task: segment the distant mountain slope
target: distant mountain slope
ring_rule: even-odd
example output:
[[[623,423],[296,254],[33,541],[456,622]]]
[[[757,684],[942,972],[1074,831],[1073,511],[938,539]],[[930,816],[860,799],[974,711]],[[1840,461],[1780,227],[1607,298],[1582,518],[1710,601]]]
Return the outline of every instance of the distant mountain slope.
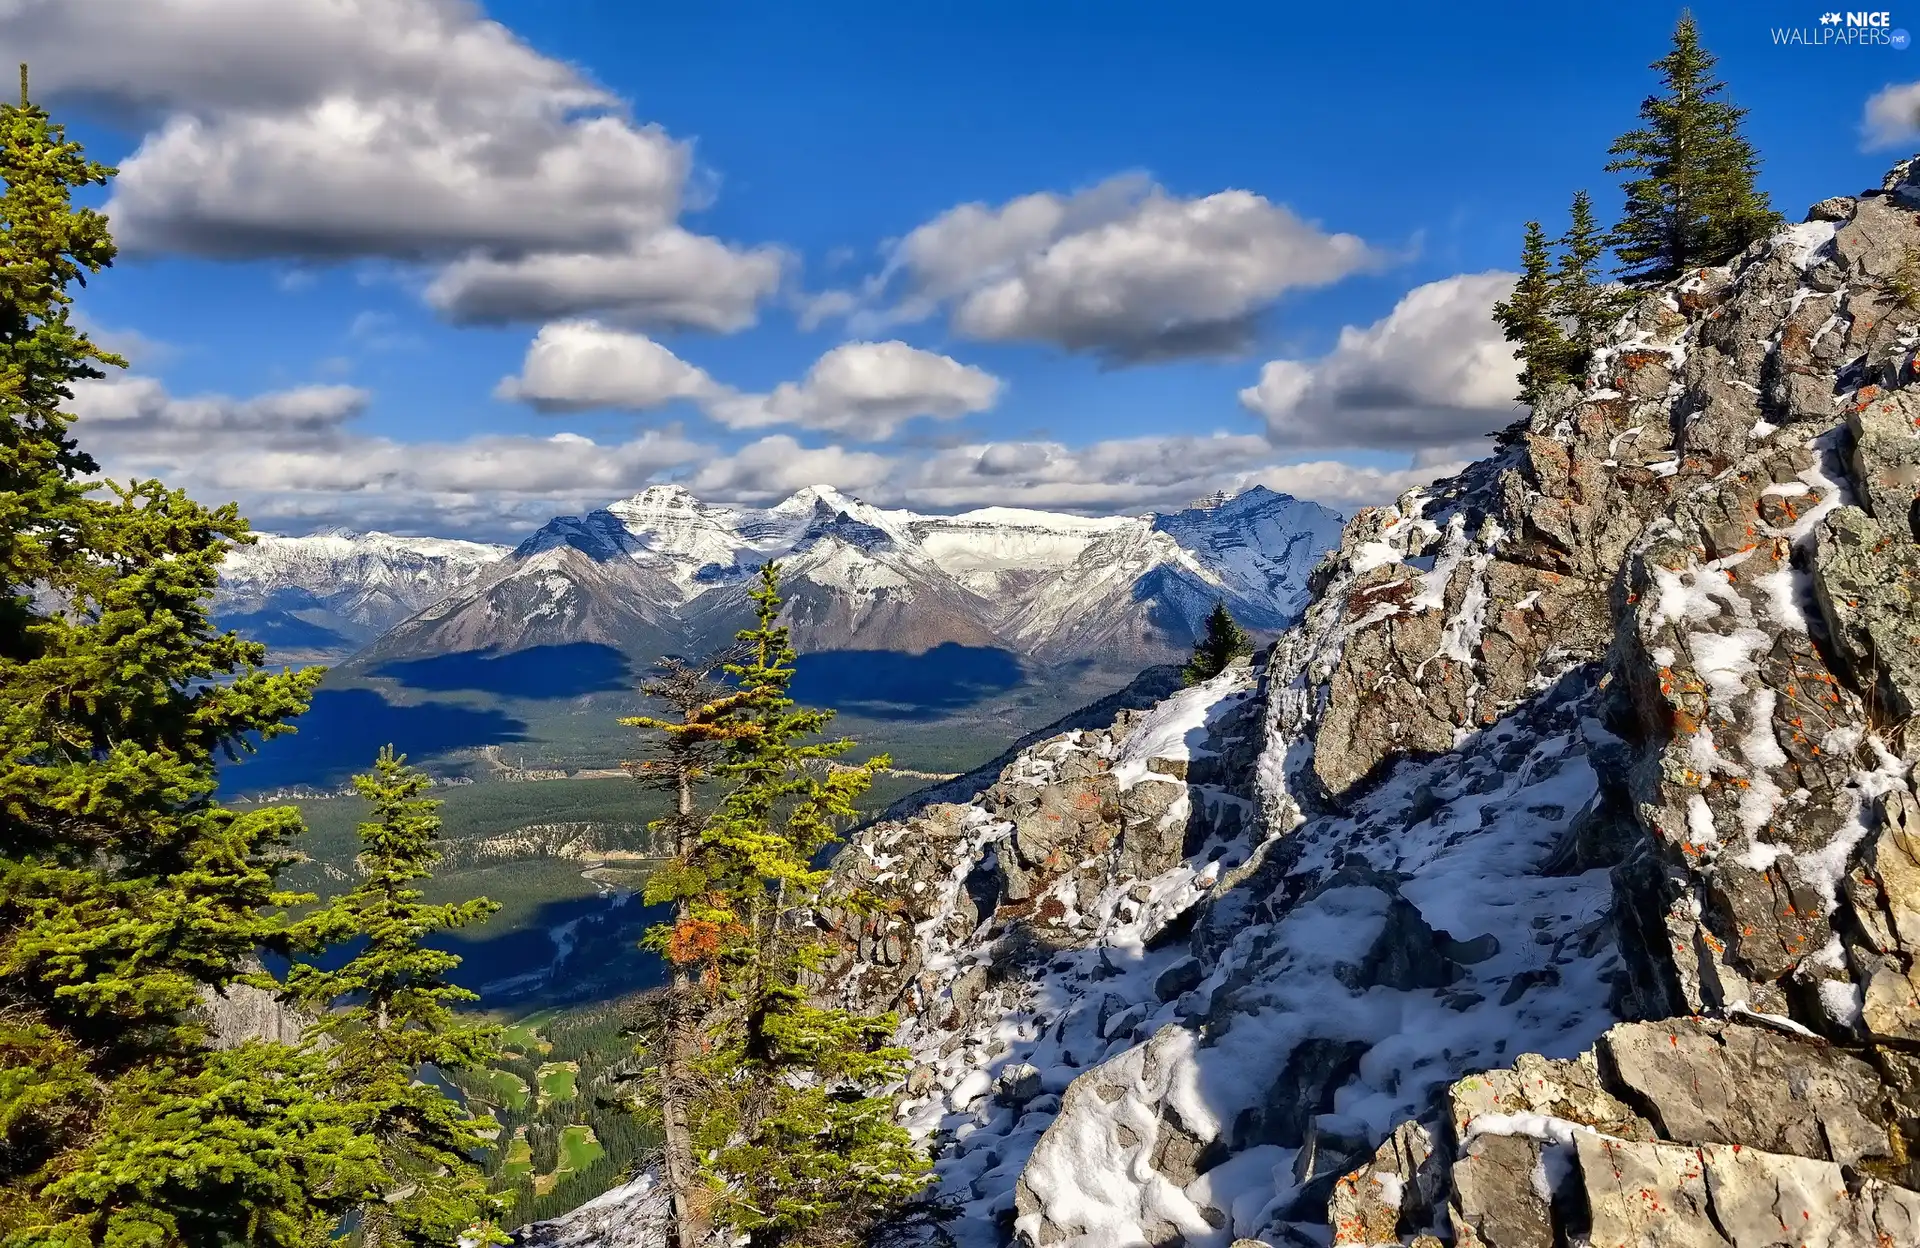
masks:
[[[1324,507],[1259,488],[1221,503],[1158,516],[1091,518],[997,507],[944,517],[881,509],[825,486],[809,487],[766,509],[735,508],[704,502],[681,486],[658,486],[584,516],[559,517],[384,633],[359,659],[368,667],[456,652],[596,644],[639,657],[717,648],[750,617],[749,594],[760,566],[778,559],[796,643],[802,652],[887,651],[919,655],[940,647],[1002,652],[1027,660],[1139,667],[1186,650],[1219,598],[1254,630],[1278,630],[1297,614],[1312,565],[1339,538],[1340,517]]]
[[[507,547],[464,541],[334,529],[299,538],[263,533],[255,544],[232,551],[223,565],[217,611],[222,623],[268,642],[278,653],[291,657],[327,657],[348,654],[412,614],[468,584],[509,552]]]

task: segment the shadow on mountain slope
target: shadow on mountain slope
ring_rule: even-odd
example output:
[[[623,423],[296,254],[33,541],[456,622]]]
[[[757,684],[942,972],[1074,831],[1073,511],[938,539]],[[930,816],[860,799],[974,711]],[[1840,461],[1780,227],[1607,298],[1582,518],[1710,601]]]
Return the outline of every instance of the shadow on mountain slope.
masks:
[[[1017,655],[1003,648],[968,646],[948,642],[919,654],[876,650],[833,650],[800,655],[791,691],[799,702],[883,720],[930,720],[965,709],[1020,686],[1027,676]]]
[[[335,786],[370,765],[380,746],[390,743],[399,751],[419,760],[458,749],[523,740],[525,723],[499,711],[436,702],[393,704],[373,690],[352,688],[318,691],[308,712],[294,721],[298,732],[262,743],[259,753],[223,768],[223,788],[229,792],[257,792],[295,785]]]
[[[394,680],[410,689],[433,692],[474,691],[519,698],[558,699],[631,689],[636,680],[630,659],[612,646],[587,642],[538,646],[504,653],[493,650],[462,651],[418,659],[388,661],[372,669],[370,675]]]
[[[335,629],[285,610],[269,607],[258,611],[223,613],[216,617],[216,624],[221,628],[238,632],[248,639],[265,642],[271,651],[322,654],[351,652],[357,640]]]

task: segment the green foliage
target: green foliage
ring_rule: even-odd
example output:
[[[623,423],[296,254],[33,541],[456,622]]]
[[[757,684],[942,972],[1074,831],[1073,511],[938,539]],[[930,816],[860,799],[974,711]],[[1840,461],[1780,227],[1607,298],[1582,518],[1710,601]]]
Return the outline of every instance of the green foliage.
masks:
[[[887,760],[882,755],[857,766],[834,765],[855,743],[822,738],[833,712],[800,707],[787,695],[797,655],[782,624],[777,567],[768,564],[754,593],[756,623],[739,634],[739,660],[725,666],[735,691],[682,717],[723,750],[711,773],[729,788],[676,863],[650,877],[646,900],[676,905],[675,918],[650,932],[649,942],[702,985],[704,1044],[691,1076],[689,1118],[714,1223],[761,1245],[847,1245],[923,1188],[930,1165],[893,1117],[893,1099],[881,1090],[904,1076],[907,1053],[889,1043],[898,1021],[893,1015],[865,1016],[813,1004],[807,982],[832,953],[813,922],[829,872],[816,863]],[[836,896],[834,905],[858,912],[867,899]],[[673,722],[640,725],[671,734]],[[654,1079],[669,1078],[656,1061]]]
[[[300,819],[284,807],[233,812],[214,803],[215,759],[278,733],[306,706],[320,672],[264,672],[264,647],[213,627],[207,609],[226,550],[253,539],[232,505],[210,510],[153,480],[95,488],[96,463],[70,437],[72,385],[123,364],[70,322],[71,288],[110,264],[116,253],[102,215],[71,204],[74,189],[105,184],[114,171],[91,160],[25,95],[0,112],[0,572],[0,1028],[0,1239],[10,1248],[34,1245],[315,1244],[378,1178],[377,1159],[326,1090],[325,1065],[287,1046],[253,1043],[218,1051],[198,1015],[202,997],[243,980],[256,950],[287,947],[280,909],[298,899],[276,889],[275,876]]]
[[[1720,98],[1726,84],[1711,77],[1716,58],[1701,47],[1692,15],[1683,15],[1674,32],[1672,51],[1651,66],[1661,74],[1662,91],[1645,99],[1639,112],[1644,125],[1621,136],[1610,149],[1609,172],[1626,172],[1624,217],[1609,235],[1626,277],[1651,282],[1666,282],[1698,267],[1722,264],[1784,223],[1755,185],[1760,159],[1739,128],[1746,112]]]
[[[438,802],[424,798],[430,780],[388,747],[382,750],[372,771],[354,779],[374,817],[360,826],[362,882],[302,919],[292,931],[301,948],[312,950],[360,940],[354,956],[336,970],[304,961],[293,966],[286,979],[285,996],[315,1014],[307,1035],[323,1044],[333,1099],[349,1107],[356,1131],[377,1143],[384,1172],[380,1190],[360,1206],[362,1235],[369,1243],[452,1244],[493,1223],[499,1211],[475,1156],[485,1145],[494,1120],[475,1116],[437,1086],[415,1077],[426,1068],[446,1072],[485,1069],[498,1053],[498,1028],[458,1021],[453,1007],[477,998],[446,979],[461,959],[424,945],[429,936],[481,921],[498,907],[486,899],[430,905],[416,884],[429,876],[438,857]]]
[[[513,1023],[506,1031],[518,1053],[503,1054],[492,1072],[468,1072],[454,1077],[470,1094],[492,1106],[501,1125],[500,1140],[485,1159],[491,1174],[513,1197],[506,1225],[515,1226],[559,1216],[618,1184],[660,1146],[660,1137],[632,1114],[625,1082],[630,1076],[633,998],[565,1011],[545,1010]],[[521,1088],[538,1083],[538,1071],[558,1061],[579,1066],[573,1099],[562,1101],[527,1096],[499,1097],[500,1079],[519,1080]],[[580,1151],[589,1130],[598,1144],[599,1155],[590,1159]],[[568,1127],[578,1127],[572,1162],[566,1157]]]
[[[1493,314],[1509,341],[1516,343],[1515,357],[1522,363],[1518,401],[1532,407],[1570,380],[1567,365],[1570,350],[1557,314],[1557,301],[1552,261],[1546,236],[1538,221],[1526,223],[1522,255],[1522,272],[1509,299],[1495,304]]]
[[[1910,244],[1904,250],[1899,262],[1885,280],[1884,285],[1899,309],[1909,313],[1920,313],[1920,246]]]
[[[1195,644],[1192,656],[1182,672],[1183,682],[1189,686],[1201,683],[1220,674],[1237,658],[1252,654],[1253,640],[1233,617],[1223,601],[1216,602],[1206,621],[1204,634]]]
[[[1509,299],[1494,305],[1494,315],[1508,339],[1516,344],[1515,357],[1522,363],[1518,401],[1533,407],[1564,386],[1581,384],[1585,380],[1595,351],[1623,310],[1625,292],[1600,280],[1599,265],[1606,241],[1593,215],[1590,196],[1583,189],[1573,195],[1567,231],[1557,240],[1557,261],[1540,223],[1528,221],[1523,242],[1521,274]]]
[[[1550,304],[1565,330],[1565,353],[1561,366],[1562,374],[1576,383],[1585,378],[1594,353],[1624,310],[1625,292],[1601,280],[1599,263],[1606,249],[1605,236],[1594,217],[1589,193],[1576,190],[1569,210],[1569,229],[1559,238],[1560,257],[1552,278]]]

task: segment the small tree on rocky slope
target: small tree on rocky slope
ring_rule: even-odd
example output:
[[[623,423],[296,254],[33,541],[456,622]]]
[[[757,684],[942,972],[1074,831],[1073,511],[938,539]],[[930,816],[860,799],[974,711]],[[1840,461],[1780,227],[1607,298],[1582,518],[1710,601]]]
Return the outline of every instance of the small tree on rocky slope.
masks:
[[[1672,51],[1651,66],[1661,74],[1662,89],[1641,105],[1642,127],[1624,134],[1612,145],[1608,172],[1626,172],[1624,216],[1609,235],[1625,276],[1648,282],[1666,282],[1696,267],[1721,264],[1779,227],[1783,220],[1756,185],[1759,157],[1740,129],[1746,111],[1720,98],[1726,85],[1710,75],[1716,59],[1700,45],[1696,22],[1684,14],[1674,31]]]
[[[1220,674],[1237,658],[1251,654],[1253,647],[1252,639],[1233,617],[1223,601],[1216,602],[1206,621],[1204,634],[1195,644],[1193,654],[1182,673],[1185,684],[1199,684]]]
[[[506,1240],[492,1231],[501,1208],[475,1158],[486,1147],[492,1120],[469,1113],[458,1101],[418,1076],[427,1067],[451,1074],[488,1067],[499,1053],[496,1027],[458,1022],[453,1008],[478,996],[447,979],[462,959],[423,943],[435,933],[466,927],[496,912],[499,904],[483,898],[441,905],[426,904],[417,883],[428,877],[439,856],[439,803],[422,797],[430,781],[389,747],[382,750],[372,772],[355,777],[354,786],[371,805],[373,818],[359,826],[363,878],[356,886],[298,922],[293,937],[305,949],[318,950],[361,939],[351,959],[334,971],[306,961],[293,966],[286,979],[285,994],[316,1017],[308,1036],[332,1042],[325,1049],[330,1098],[348,1109],[355,1133],[377,1144],[382,1172],[381,1189],[360,1205],[359,1237],[366,1245],[448,1245]]]
[[[1519,402],[1534,406],[1570,379],[1567,369],[1568,345],[1557,315],[1557,303],[1552,261],[1546,236],[1539,222],[1530,220],[1526,225],[1522,256],[1522,271],[1509,298],[1494,305],[1493,316],[1502,327],[1506,338],[1516,346],[1514,356],[1521,364]]]
[[[740,633],[741,658],[724,666],[735,692],[680,713],[680,721],[640,721],[690,750],[704,740],[724,743],[713,774],[730,789],[669,866],[650,879],[645,899],[676,909],[647,939],[675,965],[675,981],[700,984],[700,1052],[683,1087],[662,1086],[662,1097],[681,1095],[704,1194],[675,1204],[709,1210],[714,1225],[748,1237],[751,1244],[820,1247],[858,1244],[867,1230],[923,1187],[929,1164],[894,1118],[888,1086],[903,1076],[906,1053],[889,1045],[897,1022],[892,1014],[868,1015],[814,1005],[809,981],[833,950],[815,920],[830,873],[816,864],[887,760],[880,756],[853,768],[834,764],[855,743],[821,738],[834,713],[797,706],[787,693],[796,657],[780,612],[777,567],[768,564],[754,593],[756,623]],[[858,913],[863,899],[835,896],[834,907]],[[671,1077],[671,1063],[656,1061],[656,1084]]]
[[[1575,191],[1570,207],[1568,231],[1559,239],[1560,257],[1551,282],[1550,307],[1560,320],[1566,342],[1560,371],[1571,381],[1578,382],[1586,376],[1595,352],[1623,311],[1627,293],[1618,286],[1605,283],[1600,277],[1600,261],[1606,249],[1606,239],[1593,214],[1590,195],[1585,190]]]

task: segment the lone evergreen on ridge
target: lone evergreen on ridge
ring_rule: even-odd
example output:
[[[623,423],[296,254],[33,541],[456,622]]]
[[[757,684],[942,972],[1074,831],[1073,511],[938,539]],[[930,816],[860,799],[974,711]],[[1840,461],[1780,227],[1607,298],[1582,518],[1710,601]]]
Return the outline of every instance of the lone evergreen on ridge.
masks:
[[[1623,184],[1626,210],[1607,239],[1621,262],[1620,273],[1631,280],[1660,284],[1695,268],[1722,264],[1785,223],[1755,184],[1760,159],[1740,128],[1747,111],[1724,100],[1725,83],[1710,76],[1717,59],[1700,45],[1697,24],[1685,13],[1674,31],[1671,51],[1651,66],[1662,75],[1662,91],[1645,99],[1639,112],[1644,125],[1621,136],[1611,147],[1607,171],[1633,174]]]

